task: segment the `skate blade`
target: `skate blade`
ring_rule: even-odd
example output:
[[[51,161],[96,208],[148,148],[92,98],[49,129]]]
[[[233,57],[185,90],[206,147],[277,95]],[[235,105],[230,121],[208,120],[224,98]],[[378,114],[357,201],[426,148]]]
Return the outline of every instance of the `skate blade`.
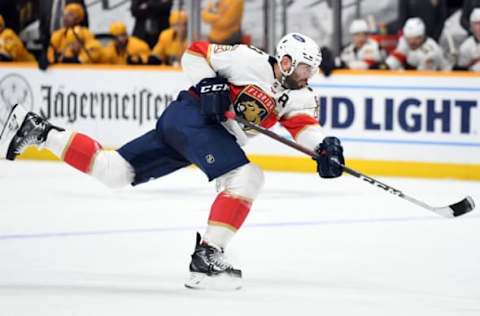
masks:
[[[241,289],[242,285],[241,282],[241,278],[227,274],[222,274],[214,276],[209,276],[203,273],[199,273],[191,272],[190,277],[185,283],[185,287],[192,289],[211,290],[221,291],[230,290],[232,291]]]
[[[7,152],[11,141],[17,132],[20,128],[27,114],[26,110],[20,106],[14,105],[10,111],[6,120],[1,128],[0,133],[0,158],[6,158]]]

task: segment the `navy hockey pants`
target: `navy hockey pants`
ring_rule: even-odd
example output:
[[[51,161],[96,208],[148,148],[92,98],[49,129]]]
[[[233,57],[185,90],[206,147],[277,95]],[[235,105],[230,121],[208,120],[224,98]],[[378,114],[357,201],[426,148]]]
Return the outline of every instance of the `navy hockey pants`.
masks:
[[[199,100],[185,91],[181,91],[177,99],[170,104],[157,121],[156,128],[122,146],[117,152],[131,164],[135,172],[135,178],[132,185],[136,185],[168,174],[193,163],[205,173],[210,181],[249,162],[243,150],[236,142],[235,137],[219,124],[211,124],[200,112]]]

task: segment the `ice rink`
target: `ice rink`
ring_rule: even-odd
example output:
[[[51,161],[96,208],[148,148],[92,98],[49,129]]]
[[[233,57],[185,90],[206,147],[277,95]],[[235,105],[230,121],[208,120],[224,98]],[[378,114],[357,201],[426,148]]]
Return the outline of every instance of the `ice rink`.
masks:
[[[335,180],[324,180],[313,174],[267,173],[265,186],[244,226],[227,250],[230,260],[244,272],[243,290],[233,292],[192,291],[183,287],[197,229],[202,233],[216,189],[198,170],[191,168],[135,188],[113,191],[61,163],[19,161],[14,163],[0,160],[0,316],[61,315],[220,315],[225,316],[244,315],[369,315],[453,315],[480,315],[480,213],[478,209],[460,218],[445,219],[348,176]],[[448,205],[469,194],[480,204],[480,182],[383,178],[385,182],[433,205]]]

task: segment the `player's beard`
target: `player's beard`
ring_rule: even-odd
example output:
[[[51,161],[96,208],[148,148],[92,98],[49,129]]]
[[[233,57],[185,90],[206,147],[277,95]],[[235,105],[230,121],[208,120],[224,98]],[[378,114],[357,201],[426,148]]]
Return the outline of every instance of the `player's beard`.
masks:
[[[285,88],[293,90],[300,89],[304,87],[304,85],[302,85],[295,79],[295,75],[294,73],[288,76],[284,76],[283,80],[283,84]]]

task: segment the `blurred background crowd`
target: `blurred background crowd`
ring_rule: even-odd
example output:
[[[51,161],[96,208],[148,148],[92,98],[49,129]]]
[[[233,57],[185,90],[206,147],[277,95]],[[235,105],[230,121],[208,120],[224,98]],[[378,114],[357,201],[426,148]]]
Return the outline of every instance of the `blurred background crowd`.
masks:
[[[179,66],[181,56],[192,40],[206,40],[213,43],[233,45],[238,44],[254,45],[271,53],[266,37],[278,38],[287,32],[302,32],[318,40],[324,57],[321,68],[326,75],[339,68],[358,69],[384,69],[399,70],[406,69],[447,71],[452,70],[480,71],[480,0],[379,0],[375,1],[363,0],[311,0],[307,1],[283,0],[266,0],[260,1],[236,0],[199,1],[193,0],[90,0],[24,0],[10,1],[0,0],[0,62],[36,62],[41,69],[46,69],[50,65],[60,63],[95,64],[164,65]],[[333,16],[331,31],[326,31],[322,21],[326,15]],[[102,14],[106,10],[122,9],[124,13]],[[92,26],[92,19],[99,25],[106,25],[103,30]],[[279,9],[279,14],[271,16],[272,8]],[[271,28],[276,23],[282,25],[280,30]],[[375,12],[375,6],[381,6],[384,11]],[[258,40],[258,33],[266,33],[262,40]],[[349,16],[342,15],[342,10],[352,12]],[[394,16],[388,22],[381,16]],[[204,34],[200,31],[200,27],[209,30]],[[297,15],[288,15],[296,9]],[[130,17],[124,18],[127,10]],[[304,26],[310,20],[310,26]]]

